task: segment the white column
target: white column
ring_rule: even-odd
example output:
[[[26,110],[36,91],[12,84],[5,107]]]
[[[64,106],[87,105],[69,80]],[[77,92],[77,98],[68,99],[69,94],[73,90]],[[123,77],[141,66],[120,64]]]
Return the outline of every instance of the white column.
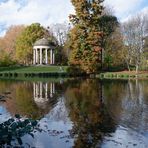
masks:
[[[52,64],[56,63],[55,62],[55,55],[53,50],[52,60]]]
[[[52,62],[52,58],[53,54],[52,53],[52,49],[50,49],[50,64],[54,64]]]
[[[39,60],[38,55],[38,49],[36,49],[36,64],[38,64],[38,58]]]
[[[45,52],[45,63],[48,64],[48,58],[47,51],[48,49],[46,47]]]
[[[35,65],[36,58],[35,55],[35,49],[33,49],[33,64]]]
[[[40,65],[42,65],[42,48],[40,48]]]

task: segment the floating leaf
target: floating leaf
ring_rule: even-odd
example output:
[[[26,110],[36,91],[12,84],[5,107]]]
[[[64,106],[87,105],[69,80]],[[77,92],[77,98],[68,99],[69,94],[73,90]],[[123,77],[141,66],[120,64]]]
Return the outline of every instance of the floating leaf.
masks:
[[[19,114],[17,114],[14,116],[18,119],[20,119],[21,118]]]
[[[21,137],[25,135],[25,134],[29,134],[30,135],[34,138],[34,136],[31,132],[38,127],[34,127],[37,125],[37,121],[36,120],[28,119],[21,119],[21,116],[20,115],[16,114],[14,119],[12,118],[9,119],[3,123],[0,124],[0,147],[4,147],[2,146],[6,144],[10,146],[12,141],[17,140],[20,145],[24,144],[23,143]],[[20,119],[22,120],[17,120]]]
[[[34,121],[30,124],[32,124],[32,126],[36,126],[38,122],[36,121]]]

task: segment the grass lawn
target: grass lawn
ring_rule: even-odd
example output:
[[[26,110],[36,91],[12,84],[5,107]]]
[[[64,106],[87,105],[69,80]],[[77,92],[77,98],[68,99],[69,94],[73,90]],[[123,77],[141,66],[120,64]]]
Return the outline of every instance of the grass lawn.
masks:
[[[27,66],[29,67],[19,66],[17,67],[15,66],[11,67],[0,67],[0,77],[3,78],[3,77],[10,78],[18,77],[30,79],[34,77],[48,77],[46,74],[49,74],[49,78],[50,77],[57,76],[62,76],[63,74],[64,78],[66,74],[66,77],[68,73],[67,72],[68,66]],[[137,76],[135,71],[122,71],[118,72],[103,72],[99,74],[96,75],[96,77],[104,79],[104,78],[111,79],[120,79],[137,78],[148,78],[148,71],[139,71],[138,76]],[[17,77],[16,75],[17,73]],[[44,75],[41,75],[42,74]]]
[[[10,73],[8,72],[15,73],[45,73],[60,72],[58,73],[63,72],[67,72],[67,70],[68,66],[31,66],[25,67],[21,66],[23,67],[0,67],[0,73]]]
[[[98,75],[97,76],[97,77],[106,78],[137,78],[135,77],[142,78],[148,78],[148,71],[139,71],[138,75],[137,76],[135,71],[121,71],[119,72],[105,72]]]

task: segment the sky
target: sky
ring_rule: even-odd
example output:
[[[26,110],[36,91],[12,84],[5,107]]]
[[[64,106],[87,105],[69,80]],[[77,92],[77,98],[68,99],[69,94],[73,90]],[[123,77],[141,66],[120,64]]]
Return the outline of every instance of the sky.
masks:
[[[46,27],[56,23],[62,23],[69,20],[68,19],[69,14],[73,14],[74,13],[74,9],[70,1],[71,0],[0,0],[0,36],[4,36],[5,33],[8,28],[12,25],[18,25],[22,24],[29,25],[32,23],[38,22],[39,23]],[[118,18],[121,22],[122,21],[126,20],[129,16],[133,15],[138,12],[143,11],[147,11],[148,13],[148,0],[105,0],[104,4],[112,8],[113,8],[115,14]]]

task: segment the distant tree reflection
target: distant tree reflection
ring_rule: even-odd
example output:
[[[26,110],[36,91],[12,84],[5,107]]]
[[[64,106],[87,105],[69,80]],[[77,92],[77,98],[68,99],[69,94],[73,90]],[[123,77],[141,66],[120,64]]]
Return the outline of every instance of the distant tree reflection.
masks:
[[[100,82],[95,80],[89,79],[85,80],[87,81],[83,81],[80,83],[76,83],[69,87],[68,88],[65,94],[66,101],[66,105],[69,111],[69,116],[71,120],[73,123],[73,127],[71,131],[70,132],[71,136],[75,137],[74,147],[80,148],[85,147],[92,147],[99,146],[101,143],[105,134],[110,133],[115,131],[115,124],[104,104],[102,101],[102,87]]]
[[[129,80],[122,80],[114,81],[116,80],[108,81],[104,82],[104,93],[105,103],[107,107],[112,113],[112,115],[116,121],[116,123],[120,124],[120,125],[134,129],[143,133],[148,129],[147,125],[148,121],[148,115],[147,117],[148,107],[148,85],[147,81],[143,80],[137,80],[139,79],[133,80]]]

